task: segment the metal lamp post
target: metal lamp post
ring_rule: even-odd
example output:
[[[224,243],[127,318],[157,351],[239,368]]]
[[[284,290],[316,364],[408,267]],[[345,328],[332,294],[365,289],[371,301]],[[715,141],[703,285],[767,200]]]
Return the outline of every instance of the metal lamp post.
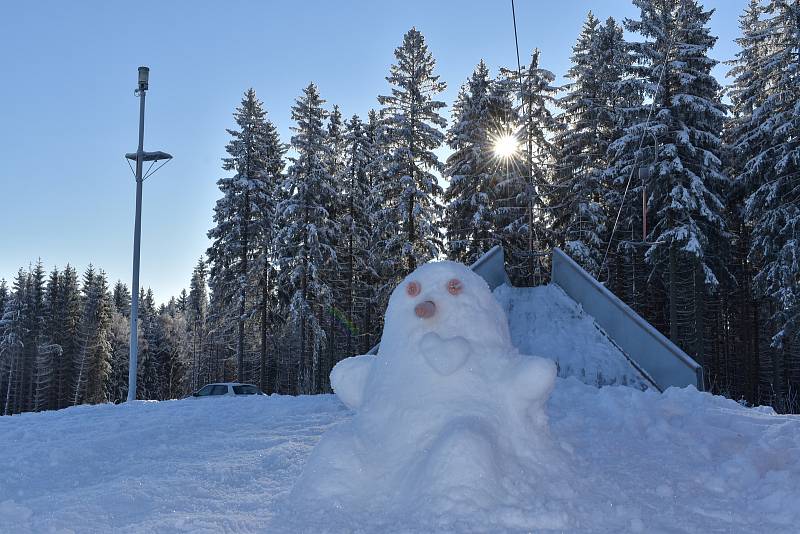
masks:
[[[154,163],[161,160],[167,161],[173,159],[171,155],[162,151],[150,152],[145,152],[143,148],[144,134],[145,99],[149,81],[149,67],[142,66],[138,68],[138,87],[134,93],[140,100],[138,149],[136,153],[129,153],[125,155],[126,159],[135,161],[136,197],[132,280],[131,297],[130,345],[129,364],[129,385],[127,401],[136,400],[137,378],[138,332],[138,308],[141,226],[142,187],[144,180],[155,172],[148,172],[147,176],[143,176],[143,162],[149,161]]]

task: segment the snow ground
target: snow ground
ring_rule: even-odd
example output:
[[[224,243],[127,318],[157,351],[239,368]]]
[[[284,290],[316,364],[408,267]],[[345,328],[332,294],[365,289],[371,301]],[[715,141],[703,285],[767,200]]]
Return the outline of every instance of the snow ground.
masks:
[[[252,532],[267,529],[277,498],[290,489],[311,449],[325,430],[348,417],[348,411],[331,396],[193,399],[162,402],[139,401],[120,405],[81,406],[59,411],[0,418],[0,533],[45,532]]]
[[[558,380],[547,407],[552,442],[564,462],[549,466],[558,475],[532,479],[511,506],[464,511],[422,510],[414,517],[393,517],[390,509],[377,514],[367,506],[347,515],[321,509],[319,514],[302,515],[286,499],[311,450],[324,432],[351,416],[335,396],[197,399],[79,407],[53,412],[0,418],[0,532],[505,532],[757,532],[796,533],[800,515],[800,417],[775,415],[769,408],[746,409],[733,401],[688,389],[670,389],[664,394],[624,387],[592,387],[570,378]]]
[[[334,396],[213,398],[76,407],[56,412],[0,417],[0,533],[268,532],[272,533],[591,532],[705,533],[740,532],[795,533],[800,522],[800,416],[778,416],[769,408],[747,409],[730,400],[686,388],[664,392],[616,385],[597,388],[596,383],[642,385],[625,357],[595,326],[593,319],[555,286],[494,292],[510,317],[511,333],[491,318],[503,315],[488,293],[479,296],[463,272],[461,293],[449,295],[448,271],[422,282],[435,289],[418,297],[436,302],[438,322],[413,322],[390,335],[382,350],[397,349],[394,359],[385,356],[381,365],[398,367],[387,377],[400,382],[379,386],[369,402],[368,410],[391,415],[372,419],[351,412]],[[522,352],[556,359],[561,373],[550,396],[536,395],[533,433],[520,431],[522,420],[502,416],[496,400],[521,395],[503,373],[490,372],[495,358],[488,345],[503,349],[514,366],[546,361],[551,373],[543,385],[549,393],[555,369],[545,360],[517,356],[512,340]],[[446,368],[442,379],[423,373],[423,357],[453,356],[465,342],[473,353],[462,368]],[[356,476],[325,486],[325,476],[341,456],[351,459],[345,466],[363,466]],[[405,319],[417,305],[400,293],[396,312]],[[463,339],[441,337],[459,325],[481,325],[461,332]],[[390,468],[400,449],[407,471],[393,472]],[[423,342],[435,333],[436,350],[428,355]],[[438,419],[421,428],[414,422],[436,413]],[[421,340],[409,354],[404,352],[414,334]],[[452,415],[456,424],[441,428],[437,421]],[[436,449],[435,436],[445,436],[444,447]],[[383,477],[388,472],[397,474],[398,485]],[[330,431],[320,449],[310,455],[324,434]],[[372,489],[389,487],[389,494],[377,495]],[[328,499],[337,492],[354,498]],[[334,439],[338,434],[362,439]],[[370,462],[360,462],[368,448]],[[532,382],[544,375],[540,368]]]
[[[644,389],[649,386],[617,346],[598,328],[593,318],[584,312],[582,308],[556,285],[550,284],[543,286],[524,288],[502,285],[495,289],[494,295],[505,311],[508,318],[512,341],[521,353],[547,357],[556,361],[559,369],[558,374],[561,378],[573,376],[585,383],[593,385],[614,385],[621,384]]]

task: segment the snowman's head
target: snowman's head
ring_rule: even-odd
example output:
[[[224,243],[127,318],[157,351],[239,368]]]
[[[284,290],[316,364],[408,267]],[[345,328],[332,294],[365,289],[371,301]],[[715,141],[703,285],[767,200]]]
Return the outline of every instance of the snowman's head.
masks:
[[[385,345],[407,347],[419,342],[426,333],[436,333],[444,339],[462,336],[475,349],[494,347],[510,348],[511,344],[506,316],[484,280],[462,264],[449,261],[425,263],[405,278],[392,293],[388,305],[382,341],[382,352]]]

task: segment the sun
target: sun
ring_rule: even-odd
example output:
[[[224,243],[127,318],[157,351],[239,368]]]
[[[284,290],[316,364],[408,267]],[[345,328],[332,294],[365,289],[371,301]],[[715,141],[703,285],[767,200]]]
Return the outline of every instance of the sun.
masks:
[[[509,159],[515,156],[519,148],[519,144],[515,136],[509,133],[506,133],[496,137],[493,141],[493,150],[495,157],[503,159]]]

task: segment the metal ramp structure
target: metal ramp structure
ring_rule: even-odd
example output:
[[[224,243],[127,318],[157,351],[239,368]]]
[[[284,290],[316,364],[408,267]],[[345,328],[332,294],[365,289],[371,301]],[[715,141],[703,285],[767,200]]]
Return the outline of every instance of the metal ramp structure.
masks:
[[[700,390],[704,389],[702,367],[600,283],[561,250],[557,248],[553,250],[551,283],[557,286],[585,312],[594,322],[596,327],[607,337],[645,381],[660,391],[670,387],[693,386]],[[505,270],[503,248],[495,246],[472,265],[472,269],[484,279],[493,291],[504,284],[509,286],[511,292],[521,291],[527,288],[512,288]],[[515,333],[513,327],[514,317],[510,316],[513,338]]]
[[[551,281],[560,287],[588,313],[605,333],[625,354],[632,364],[645,374],[660,391],[672,386],[681,387],[692,385],[702,391],[704,384],[702,366],[640,316],[603,285],[596,280],[565,253],[556,247],[553,252]]]

